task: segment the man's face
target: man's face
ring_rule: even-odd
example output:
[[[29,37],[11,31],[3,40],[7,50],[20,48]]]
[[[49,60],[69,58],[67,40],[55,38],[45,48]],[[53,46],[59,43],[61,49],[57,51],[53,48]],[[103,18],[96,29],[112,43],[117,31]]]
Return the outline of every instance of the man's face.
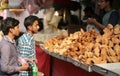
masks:
[[[109,1],[101,0],[99,0],[98,3],[98,4],[100,8],[100,9],[104,9],[109,5]]]
[[[32,26],[30,27],[32,27],[32,31],[33,33],[37,33],[40,27],[39,28],[39,24],[37,20],[35,20]]]
[[[20,32],[19,25],[18,25],[14,27],[12,31],[12,34],[15,36],[19,36]]]

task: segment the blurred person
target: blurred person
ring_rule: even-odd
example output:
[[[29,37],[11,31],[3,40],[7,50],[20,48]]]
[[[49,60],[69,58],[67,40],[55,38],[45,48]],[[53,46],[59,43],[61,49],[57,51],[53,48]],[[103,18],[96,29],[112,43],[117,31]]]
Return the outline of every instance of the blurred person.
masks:
[[[90,6],[86,6],[88,7],[85,7],[84,11],[83,9],[85,16],[84,14],[83,20],[87,20],[89,18],[94,18],[99,22],[101,22],[101,18],[95,13],[93,8]]]
[[[1,28],[2,26],[3,18],[4,17],[0,16],[0,41],[1,41],[3,37],[3,33]]]
[[[19,37],[18,42],[18,48],[19,52],[18,50],[19,55],[27,61],[28,61],[29,65],[32,66],[33,64],[34,59],[36,61],[37,61],[36,58],[35,45],[35,41],[33,37],[33,34],[37,33],[39,29],[39,18],[36,16],[31,15],[27,17],[26,17],[24,21],[24,25],[27,31],[21,36]],[[32,70],[28,70],[30,71],[21,71],[20,76],[32,76]]]
[[[118,12],[114,9],[112,7],[113,0],[99,0],[98,3],[98,4],[100,8],[101,9],[102,9],[106,12],[102,19],[102,24],[98,22],[95,18],[88,18],[87,22],[90,24],[92,24],[98,27],[102,30],[109,24],[112,24],[114,26],[118,23],[119,17],[119,16]]]
[[[101,19],[100,16],[99,16],[96,14],[91,6],[87,6],[87,8],[86,6],[84,10],[83,10],[85,14],[83,18],[83,24],[81,25],[85,26],[86,30],[86,31],[90,31],[92,29],[96,29],[94,30],[99,31],[99,28],[96,26],[88,24],[87,21],[88,18],[93,18],[97,20],[97,21],[101,23]]]
[[[119,19],[118,24],[120,24],[120,7],[118,10],[119,15]]]
[[[43,18],[39,18],[39,27],[40,27],[38,31],[42,31],[44,26],[43,23]]]
[[[2,26],[2,30],[4,34],[3,38],[0,43],[0,76],[19,76],[19,72],[25,70],[27,70],[29,66],[27,65],[29,64],[24,64],[20,66],[19,64],[19,60],[18,62],[19,58],[18,53],[16,45],[15,40],[14,38],[19,35],[19,30],[20,32],[19,27],[19,21],[13,18],[9,17],[7,17],[4,21]]]

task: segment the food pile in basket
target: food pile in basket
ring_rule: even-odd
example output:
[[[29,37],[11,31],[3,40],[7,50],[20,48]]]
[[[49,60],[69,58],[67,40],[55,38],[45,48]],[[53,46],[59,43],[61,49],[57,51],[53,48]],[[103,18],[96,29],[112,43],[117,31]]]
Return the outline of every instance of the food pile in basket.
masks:
[[[96,32],[95,30],[91,30],[90,32],[85,32],[85,31],[81,29],[81,30],[74,33],[75,34],[70,34],[70,36],[66,37],[62,36],[58,36],[50,39],[46,42],[44,42],[43,46],[48,48],[49,51],[60,54],[65,56],[70,57],[78,61],[80,61],[88,65],[97,64],[107,63],[111,63],[120,62],[120,25],[117,25],[113,27],[113,26],[109,24],[103,31],[105,33],[101,35],[101,34]]]

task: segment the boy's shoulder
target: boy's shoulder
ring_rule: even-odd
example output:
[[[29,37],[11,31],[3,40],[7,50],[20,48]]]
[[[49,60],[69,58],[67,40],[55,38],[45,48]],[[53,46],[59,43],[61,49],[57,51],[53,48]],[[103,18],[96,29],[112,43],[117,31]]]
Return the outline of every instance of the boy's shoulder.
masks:
[[[20,39],[31,39],[33,36],[26,32],[27,33],[25,33],[18,38]]]
[[[23,39],[23,38],[27,37],[27,34],[25,33],[23,34],[19,37],[19,39]]]
[[[19,37],[23,37],[28,36],[29,33],[26,32],[24,33]]]
[[[4,38],[0,41],[0,46],[2,46],[2,45],[5,46],[5,45],[9,45],[9,41],[4,39]],[[3,44],[4,44],[4,45]]]

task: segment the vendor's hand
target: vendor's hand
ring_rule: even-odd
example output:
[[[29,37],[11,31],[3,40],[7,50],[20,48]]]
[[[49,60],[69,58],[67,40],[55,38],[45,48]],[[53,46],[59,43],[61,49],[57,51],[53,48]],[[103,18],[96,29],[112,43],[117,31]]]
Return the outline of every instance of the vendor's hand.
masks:
[[[31,71],[32,70],[32,66],[29,66],[27,70],[27,71]]]
[[[88,24],[92,24],[95,25],[96,21],[97,23],[96,19],[92,18],[88,18],[87,21]]]
[[[23,71],[28,70],[29,66],[26,62],[25,64],[22,64],[19,69],[21,71]]]
[[[45,75],[41,72],[38,72],[38,76],[43,76]]]

